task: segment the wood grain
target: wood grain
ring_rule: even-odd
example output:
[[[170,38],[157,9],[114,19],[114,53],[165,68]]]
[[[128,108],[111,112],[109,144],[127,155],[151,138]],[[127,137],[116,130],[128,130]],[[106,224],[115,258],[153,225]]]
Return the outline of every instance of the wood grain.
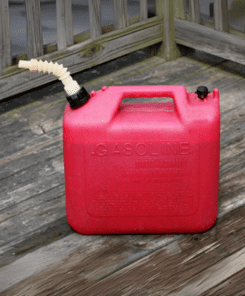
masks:
[[[101,0],[89,0],[89,11],[90,29],[90,35],[92,40],[101,35],[102,31],[101,22]]]
[[[9,10],[9,1],[7,0],[2,0],[0,4],[0,73],[3,71],[5,67],[11,66],[12,59],[11,56],[11,33],[10,29]]]
[[[129,24],[127,6],[127,0],[113,0],[114,14],[114,29],[117,30],[122,29],[126,27],[128,27]]]
[[[243,219],[245,208],[239,208],[226,217],[219,220],[214,228],[203,234],[182,236],[168,244],[164,244],[164,236],[160,236],[155,241],[144,236],[135,241],[133,236],[123,236],[119,237],[109,236],[106,242],[95,241],[94,247],[86,246],[77,250],[70,254],[59,263],[46,267],[43,271],[24,281],[8,292],[6,296],[27,294],[31,295],[47,295],[51,294],[56,295],[62,291],[62,295],[74,295],[80,293],[87,295],[117,295],[114,293],[133,295],[143,295],[147,293],[151,295],[168,295],[172,292],[177,294],[176,287],[182,292],[175,295],[199,295],[201,291],[196,290],[194,294],[181,293],[189,287],[195,287],[202,276],[203,282],[201,288],[208,290],[212,287],[211,278],[212,272],[215,285],[220,284],[227,278],[243,268],[244,262],[243,258],[244,254],[244,240],[245,229]],[[145,250],[145,257],[132,262],[133,252],[137,249]],[[153,247],[152,253],[146,254],[146,250]],[[159,246],[163,244],[160,248],[154,248],[157,241]]]
[[[165,0],[163,1],[157,1],[156,4],[156,10],[159,17],[163,17],[163,41],[160,49],[159,50],[158,56],[160,56],[169,61],[176,59],[180,57],[180,53],[176,45],[175,38],[174,18],[175,12],[175,5],[173,1]]]
[[[67,48],[65,47],[72,45],[73,43],[73,28],[72,7],[72,1],[70,0],[59,0],[61,1],[56,1],[56,9],[57,29],[57,44],[58,50],[63,50]]]
[[[245,276],[245,269],[241,270],[243,271],[238,272],[225,281],[218,285],[208,290],[201,294],[199,295],[202,296],[213,296],[215,295],[230,296],[232,292],[232,295],[241,295],[239,296],[245,295],[245,284],[244,280]]]
[[[214,1],[214,26],[216,30],[222,31],[229,32],[229,24],[228,13],[227,0],[216,0],[218,1]]]
[[[175,19],[175,32],[176,42],[181,44],[187,46],[227,59],[245,65],[245,58],[243,53],[245,49],[244,39],[240,37],[208,28],[201,25],[196,24],[184,21],[179,19]]]
[[[27,53],[28,59],[38,57],[43,55],[43,38],[41,22],[40,0],[26,0],[25,3],[26,7],[27,25]]]
[[[144,21],[147,20],[148,16],[148,11],[147,0],[141,0],[140,3],[140,21]]]
[[[201,20],[201,14],[200,16],[201,8],[200,1],[198,0],[191,0],[190,3],[191,14],[191,18],[192,22],[200,24]]]

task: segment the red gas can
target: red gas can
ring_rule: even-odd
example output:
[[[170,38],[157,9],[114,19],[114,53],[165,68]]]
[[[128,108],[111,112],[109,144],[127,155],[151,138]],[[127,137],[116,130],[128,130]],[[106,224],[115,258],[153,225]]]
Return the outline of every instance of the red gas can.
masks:
[[[219,166],[220,148],[220,122],[219,93],[218,89],[203,96],[195,93],[187,93],[184,86],[112,86],[92,93],[88,102],[78,109],[73,109],[67,104],[64,115],[63,124],[64,156],[65,174],[67,219],[72,228],[76,231],[83,234],[184,233],[202,232],[210,228],[215,222],[217,217],[218,207]],[[125,97],[169,97],[173,98],[174,103],[120,103]]]

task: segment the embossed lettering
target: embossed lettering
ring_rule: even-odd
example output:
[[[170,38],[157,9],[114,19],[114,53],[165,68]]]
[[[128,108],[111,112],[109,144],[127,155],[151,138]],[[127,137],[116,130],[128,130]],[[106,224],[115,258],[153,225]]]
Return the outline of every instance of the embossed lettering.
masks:
[[[116,142],[114,149],[113,148],[113,153],[111,154],[115,155],[119,155],[120,157],[121,154],[117,143]]]
[[[133,151],[133,148],[131,143],[126,143],[125,142],[123,151],[125,155],[132,155]]]
[[[180,154],[190,154],[190,143],[188,142],[181,142],[180,145]]]
[[[108,152],[107,145],[103,143],[98,143],[100,144],[96,145],[95,150],[95,154],[99,156],[102,156],[107,155],[107,150]]]
[[[148,153],[152,156],[158,156],[159,154],[160,153],[156,151],[159,150],[156,148],[159,148],[159,143],[158,145],[156,144],[151,143],[150,146],[150,153]]]
[[[146,155],[148,151],[147,150],[146,144],[144,143],[138,143],[136,146],[135,150],[136,154],[141,156]]]
[[[112,144],[99,143],[94,146],[94,150],[90,154],[98,156],[128,156],[132,155],[139,156],[168,156],[186,155],[190,154],[190,142],[178,142],[170,143],[172,142],[152,143],[145,143],[142,142],[138,143],[118,143]]]

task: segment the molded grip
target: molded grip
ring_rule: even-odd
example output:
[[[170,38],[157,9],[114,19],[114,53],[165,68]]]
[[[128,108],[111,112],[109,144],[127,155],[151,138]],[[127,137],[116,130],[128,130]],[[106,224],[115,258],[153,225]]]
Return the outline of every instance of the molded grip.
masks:
[[[181,121],[187,117],[189,104],[186,87],[182,86],[154,86],[112,86],[107,88],[105,95],[101,101],[101,106],[104,110],[109,116],[109,120],[113,118],[116,114],[120,105],[121,101],[125,98],[130,97],[169,97],[173,98],[174,103],[175,107],[175,111],[177,115]]]

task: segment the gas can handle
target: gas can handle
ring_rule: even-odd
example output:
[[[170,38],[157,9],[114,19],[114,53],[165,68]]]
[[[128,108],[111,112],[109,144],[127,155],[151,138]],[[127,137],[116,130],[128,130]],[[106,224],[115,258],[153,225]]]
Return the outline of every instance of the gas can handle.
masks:
[[[103,106],[101,106],[104,111],[110,118],[108,118],[109,121],[115,116],[119,108],[121,102],[124,98],[131,97],[169,97],[173,98],[174,103],[175,107],[175,111],[180,120],[183,121],[187,116],[188,108],[189,104],[186,87],[182,86],[154,86],[112,86],[107,88],[106,92],[104,92]]]

